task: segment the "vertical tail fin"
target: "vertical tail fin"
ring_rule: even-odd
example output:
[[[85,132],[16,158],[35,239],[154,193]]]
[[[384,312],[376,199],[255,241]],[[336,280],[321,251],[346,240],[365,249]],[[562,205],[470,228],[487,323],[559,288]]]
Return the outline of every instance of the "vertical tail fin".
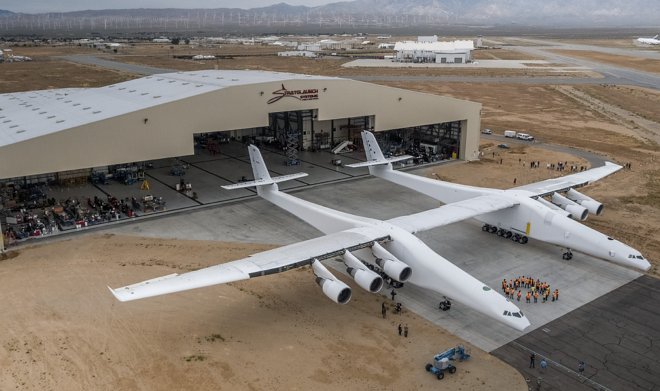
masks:
[[[365,162],[350,164],[346,165],[346,167],[355,168],[364,167],[368,167],[372,173],[371,168],[373,166],[385,165],[391,167],[390,163],[400,161],[411,159],[413,156],[406,155],[389,158],[385,158],[379,145],[373,133],[365,130],[361,132],[367,161]]]
[[[249,145],[248,148],[252,169],[255,181],[259,181],[272,182],[272,179],[268,171],[268,169],[264,161],[259,149],[253,145]]]
[[[362,134],[363,142],[367,161],[378,161],[385,162],[386,160],[381,150],[375,137],[371,132],[367,131],[363,131]]]
[[[257,193],[261,195],[261,187],[268,185],[272,185],[272,190],[278,190],[277,183],[300,178],[307,176],[307,173],[298,173],[279,176],[271,178],[267,167],[259,149],[253,145],[249,145],[248,148],[254,179],[254,180],[242,182],[230,185],[220,186],[223,188],[229,190],[251,187],[257,186]]]

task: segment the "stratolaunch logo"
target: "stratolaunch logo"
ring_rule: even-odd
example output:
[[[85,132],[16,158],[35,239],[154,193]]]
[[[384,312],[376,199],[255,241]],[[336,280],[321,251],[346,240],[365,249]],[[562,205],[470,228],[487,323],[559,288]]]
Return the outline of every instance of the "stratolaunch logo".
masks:
[[[292,98],[303,101],[308,100],[318,100],[318,89],[291,90],[285,88],[284,84],[282,84],[282,88],[271,93],[275,96],[268,100],[266,104],[271,104],[276,102],[284,98]]]

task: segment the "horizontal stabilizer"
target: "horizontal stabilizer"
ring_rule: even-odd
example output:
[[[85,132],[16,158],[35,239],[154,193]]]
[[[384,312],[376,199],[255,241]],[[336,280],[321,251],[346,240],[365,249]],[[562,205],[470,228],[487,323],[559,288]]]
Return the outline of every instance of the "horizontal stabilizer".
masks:
[[[267,185],[296,179],[308,176],[308,173],[295,173],[271,178],[255,180],[251,181],[247,181],[234,184],[221,186],[223,189],[230,190],[251,187]]]
[[[346,167],[355,168],[365,167],[390,164],[394,162],[407,160],[413,157],[409,155],[403,155],[401,156],[394,157],[378,160],[374,160],[346,165]]]

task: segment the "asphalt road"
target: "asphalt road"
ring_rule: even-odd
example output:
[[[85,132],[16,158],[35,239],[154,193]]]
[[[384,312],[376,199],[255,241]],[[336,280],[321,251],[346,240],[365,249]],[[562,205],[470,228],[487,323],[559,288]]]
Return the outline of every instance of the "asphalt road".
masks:
[[[538,377],[542,378],[542,390],[660,390],[660,312],[660,280],[647,276],[643,276],[499,348],[491,353],[518,369],[535,387]],[[577,371],[578,361],[585,361],[585,370],[582,377]],[[529,368],[531,351],[536,353],[536,368]],[[549,367],[544,371],[538,367],[542,357],[546,358]]]

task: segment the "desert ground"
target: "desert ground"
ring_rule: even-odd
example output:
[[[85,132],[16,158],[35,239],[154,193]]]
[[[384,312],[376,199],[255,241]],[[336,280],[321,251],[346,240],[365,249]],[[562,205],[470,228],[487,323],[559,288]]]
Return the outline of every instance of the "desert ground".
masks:
[[[420,390],[437,388],[438,380],[425,372],[424,365],[439,351],[461,344],[469,348],[473,358],[460,364],[457,373],[442,380],[442,386],[457,390],[527,390],[523,377],[510,366],[407,311],[381,318],[381,302],[391,303],[390,299],[364,292],[350,281],[354,296],[346,306],[334,304],[321,293],[308,267],[285,273],[173,295],[126,303],[116,301],[104,285],[117,286],[155,276],[187,271],[238,258],[270,248],[266,245],[148,239],[107,234],[83,236],[45,245],[30,246],[10,253],[10,258],[0,262],[0,294],[3,298],[3,315],[0,319],[0,390],[296,390],[383,389]],[[398,323],[408,324],[409,338],[398,337]]]
[[[422,367],[436,351],[464,342],[408,312],[400,316],[412,329],[408,340],[396,336],[397,315],[380,320],[380,299],[354,288],[354,298],[348,306],[334,305],[320,293],[306,269],[256,280],[119,305],[104,288],[105,283],[117,286],[163,274],[195,269],[220,261],[235,259],[266,248],[262,245],[187,241],[167,241],[130,237],[95,235],[21,248],[0,264],[5,313],[0,322],[5,332],[0,339],[0,389],[188,389],[193,386],[202,389],[429,389],[439,385]],[[604,215],[591,218],[585,223],[639,249],[654,265],[648,274],[659,277],[660,251],[660,150],[649,124],[635,123],[634,115],[658,124],[659,91],[625,86],[571,86],[398,81],[382,84],[482,102],[482,126],[501,134],[505,128],[532,133],[540,142],[572,146],[596,152],[620,163],[630,162],[633,166],[582,190],[606,204]],[[204,53],[185,47],[150,45],[101,54],[111,59],[182,70],[205,69],[260,69],[340,76],[379,74],[396,75],[479,75],[520,76],[520,71],[482,70],[465,73],[460,70],[346,70],[340,66],[346,59],[317,60],[268,56],[261,48],[249,49],[256,55],[202,63],[172,58],[173,53]],[[573,156],[550,152],[536,145],[513,145],[508,151],[495,147],[499,142],[483,138],[481,145],[484,156],[480,161],[429,168],[428,175],[462,183],[502,188],[523,184],[557,175],[545,169],[544,162],[563,161],[585,164]],[[45,88],[103,86],[136,76],[68,62],[57,57],[63,54],[100,54],[96,49],[26,47],[14,50],[16,54],[33,56],[32,63],[1,64],[0,93]],[[457,375],[443,379],[443,387],[455,389],[527,389],[518,372],[490,355],[473,348],[475,359],[460,366]],[[534,59],[507,49],[477,52],[486,59],[501,58]],[[521,163],[540,159],[543,167],[533,170]],[[226,47],[226,54],[236,54],[241,48]],[[608,104],[619,108],[615,114],[608,111]],[[545,75],[540,71],[525,74],[530,77]]]

